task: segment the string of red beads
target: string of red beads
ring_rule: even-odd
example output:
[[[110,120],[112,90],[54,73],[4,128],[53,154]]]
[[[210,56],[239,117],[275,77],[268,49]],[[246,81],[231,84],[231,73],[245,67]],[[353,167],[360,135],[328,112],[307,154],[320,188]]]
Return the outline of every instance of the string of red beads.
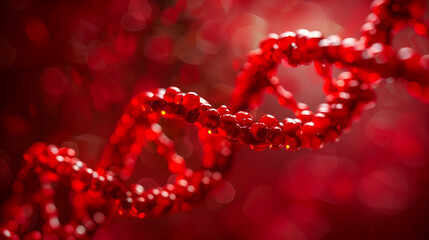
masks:
[[[375,100],[373,89],[380,79],[391,77],[404,79],[409,90],[422,101],[429,101],[429,55],[421,56],[409,47],[395,51],[391,46],[392,39],[399,30],[408,25],[414,28],[415,32],[425,37],[429,36],[428,26],[422,18],[425,7],[424,0],[386,0],[373,2],[367,21],[362,27],[361,39],[348,38],[342,39],[337,36],[323,37],[320,32],[301,29],[294,32],[286,32],[280,35],[271,34],[261,41],[258,49],[251,51],[247,62],[238,76],[230,105],[215,108],[194,92],[183,93],[175,87],[144,92],[133,98],[127,106],[97,166],[88,166],[77,158],[73,149],[61,148],[43,143],[34,143],[24,155],[24,163],[13,184],[14,194],[9,202],[10,211],[0,230],[0,239],[47,239],[88,239],[111,212],[139,217],[156,216],[189,209],[203,198],[222,181],[231,163],[236,141],[257,151],[269,148],[293,151],[303,148],[318,149],[328,142],[334,142],[360,115],[363,109]],[[293,67],[314,63],[317,72],[323,77],[326,103],[321,103],[314,114],[306,105],[295,100],[292,94],[280,85],[279,80],[275,75],[278,66],[283,60]],[[138,156],[149,141],[153,142],[157,152],[167,160],[169,171],[176,176],[173,183],[147,190],[140,184],[124,184],[133,173]],[[185,160],[175,150],[174,142],[167,137],[160,124],[160,118],[177,119],[197,127],[204,152],[200,168],[194,171],[187,167]],[[274,94],[281,105],[292,110],[296,118],[286,118],[280,121],[268,113],[258,120],[244,110],[258,106],[264,91]],[[62,190],[71,194],[70,216],[61,218],[55,198]],[[332,65],[347,70],[334,79],[331,72]],[[36,227],[29,225],[34,214],[40,216],[39,223]]]

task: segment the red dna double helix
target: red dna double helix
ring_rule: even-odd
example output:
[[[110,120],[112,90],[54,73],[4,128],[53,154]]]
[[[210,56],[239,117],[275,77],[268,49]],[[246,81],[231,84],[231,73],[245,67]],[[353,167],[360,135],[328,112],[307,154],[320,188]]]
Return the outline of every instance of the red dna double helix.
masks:
[[[109,214],[115,213],[131,215],[139,218],[156,217],[166,214],[190,209],[220,183],[231,165],[235,149],[242,145],[246,145],[255,150],[262,151],[267,148],[294,151],[305,148],[320,149],[325,143],[337,141],[343,130],[347,129],[375,99],[374,89],[382,79],[389,78],[402,79],[411,93],[422,101],[429,102],[429,55],[422,56],[410,48],[392,49],[392,41],[397,32],[408,26],[421,36],[429,37],[429,27],[421,17],[426,8],[424,0],[378,0],[373,2],[367,21],[362,27],[362,36],[358,39],[335,36],[324,37],[320,32],[301,29],[294,32],[286,32],[280,35],[270,34],[260,42],[259,48],[250,52],[248,60],[238,75],[230,105],[216,108],[194,92],[185,93],[174,87],[144,92],[134,97],[126,107],[97,166],[92,168],[76,157],[74,150],[70,148],[60,148],[44,143],[34,143],[24,155],[24,164],[17,174],[15,191],[10,200],[11,205],[18,206],[3,223],[0,233],[2,239],[88,239]],[[295,100],[293,94],[280,85],[276,73],[278,65],[284,60],[292,67],[314,63],[317,72],[324,80],[325,103],[320,104],[316,111],[312,112],[306,104]],[[134,169],[136,161],[144,146],[150,142],[156,146],[156,152],[167,160],[170,173],[177,176],[174,183],[146,190],[139,184],[126,184]],[[163,131],[161,119],[173,119],[183,121],[197,128],[203,151],[200,168],[194,171],[187,167],[185,159],[175,151],[175,144]],[[281,105],[293,111],[296,117],[280,121],[268,113],[258,120],[246,111],[259,105],[264,91],[275,95]],[[63,214],[56,206],[57,194],[71,195],[68,212]],[[30,228],[28,223],[31,214],[39,214],[39,222]],[[331,71],[332,66],[345,70],[334,79]]]

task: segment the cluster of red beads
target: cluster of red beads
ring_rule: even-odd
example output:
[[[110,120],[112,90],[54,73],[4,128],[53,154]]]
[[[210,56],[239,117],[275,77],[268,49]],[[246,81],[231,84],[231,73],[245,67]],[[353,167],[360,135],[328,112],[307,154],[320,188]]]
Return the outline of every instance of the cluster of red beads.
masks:
[[[366,73],[377,73],[382,77],[392,77],[401,78],[405,80],[407,84],[407,88],[412,95],[424,102],[429,102],[429,81],[426,80],[429,78],[429,55],[422,56],[409,47],[402,48],[395,52],[390,46],[392,44],[394,36],[402,29],[408,26],[412,27],[417,34],[427,38],[429,37],[429,24],[422,18],[427,8],[427,0],[381,0],[372,2],[371,11],[361,29],[362,33],[360,40],[364,42],[366,47],[375,46],[379,48],[382,46],[384,51],[388,53],[384,58],[375,56],[376,62],[383,62],[390,58],[395,63],[390,70],[387,65],[385,70],[379,72],[369,68],[372,72]],[[373,79],[379,77],[375,75],[372,75]]]
[[[423,36],[429,36],[429,28],[422,18],[426,8],[425,0],[402,1],[394,0],[383,0],[379,1],[373,1],[371,8],[371,13],[367,16],[367,21],[361,28],[363,38],[365,39],[367,46],[376,43],[390,44],[394,33],[398,31],[405,26],[408,25],[412,26],[416,33]]]
[[[355,78],[370,85],[382,79],[391,77],[404,79],[410,92],[422,101],[429,102],[429,55],[422,56],[410,48],[405,47],[395,51],[391,45],[393,37],[400,30],[408,25],[414,27],[416,33],[429,38],[429,28],[422,18],[425,7],[424,0],[401,1],[397,0],[373,1],[371,12],[362,28],[362,35],[359,39],[353,38],[342,39],[336,35],[325,37],[318,31],[310,31],[303,29],[292,32],[288,31],[279,35],[271,34],[261,41],[259,48],[249,53],[249,59],[244,68],[237,78],[236,88],[231,103],[231,108],[240,110],[258,105],[264,89],[268,89],[277,95],[281,104],[295,111],[297,107],[290,93],[281,89],[277,91],[277,85],[273,86],[272,79],[280,62],[284,60],[291,66],[307,65],[313,61],[317,71],[325,80],[324,90],[327,95],[337,90],[332,87],[334,79],[331,74],[331,65],[346,69],[354,74]]]
[[[301,29],[294,32],[286,32],[280,35],[271,34],[261,41],[259,48],[249,53],[248,61],[237,78],[236,86],[229,106],[214,107],[194,92],[185,93],[174,87],[144,92],[133,98],[127,106],[97,166],[88,166],[76,157],[71,148],[59,148],[43,143],[35,143],[24,155],[24,164],[13,184],[14,194],[10,203],[10,214],[0,231],[0,239],[19,239],[18,235],[28,239],[62,239],[84,239],[89,237],[111,211],[138,217],[156,216],[189,209],[203,198],[221,182],[231,163],[236,141],[258,151],[268,148],[294,151],[303,148],[319,149],[327,142],[334,142],[360,115],[362,110],[375,99],[373,89],[381,79],[391,77],[404,79],[410,92],[425,101],[429,101],[429,55],[421,56],[409,47],[395,51],[391,46],[392,37],[405,26],[410,24],[419,35],[429,36],[428,26],[422,19],[424,0],[385,0],[374,2],[359,39],[334,36],[323,37],[320,32]],[[280,85],[279,80],[275,75],[278,66],[283,60],[293,67],[314,63],[316,70],[323,78],[326,103],[321,103],[314,114],[305,104],[295,100],[292,94]],[[160,117],[181,120],[198,128],[203,151],[200,169],[194,170],[188,168],[184,159],[176,152],[174,143],[164,133],[160,124]],[[142,185],[125,183],[133,173],[138,156],[149,141],[153,143],[158,154],[167,160],[169,171],[176,176],[173,183],[146,190]],[[259,105],[264,91],[274,94],[281,105],[293,111],[296,118],[286,118],[280,121],[268,113],[258,120],[245,110]],[[71,216],[60,216],[56,198],[62,187],[71,197]],[[332,65],[347,70],[334,78],[331,73]],[[40,217],[38,226],[31,225],[35,215]]]
[[[109,208],[104,198],[107,193],[119,188],[118,182],[110,173],[95,172],[84,163],[76,158],[74,149],[67,148],[58,149],[57,147],[43,143],[35,143],[24,156],[24,165],[19,171],[13,185],[15,193],[10,202],[12,211],[7,224],[7,229],[2,230],[3,237],[10,236],[5,239],[19,239],[14,232],[24,235],[24,239],[42,239],[43,232],[43,239],[66,239],[69,235],[78,238],[83,238],[96,229],[98,225],[103,223]],[[71,215],[66,223],[60,221],[60,214],[56,203],[60,186],[76,190],[72,202],[81,204],[72,204]],[[41,225],[39,230],[28,231],[34,224],[35,218]]]
[[[177,88],[157,89],[152,92],[144,92],[133,98],[123,114],[98,166],[95,171],[77,158],[73,149],[57,147],[43,143],[35,143],[24,155],[25,165],[18,174],[18,179],[14,183],[20,191],[13,203],[19,205],[14,207],[29,214],[10,216],[11,220],[5,225],[9,226],[1,232],[5,236],[15,236],[14,232],[27,232],[27,228],[34,214],[41,208],[44,224],[40,231],[32,231],[24,235],[30,239],[42,236],[58,239],[64,239],[68,237],[85,238],[92,233],[110,211],[142,218],[149,216],[160,216],[164,214],[189,209],[220,183],[223,173],[229,166],[232,155],[232,144],[222,136],[210,135],[204,128],[199,135],[203,142],[204,156],[201,169],[194,171],[186,167],[184,159],[174,151],[174,143],[163,132],[158,122],[161,116],[168,118],[181,118],[190,123],[195,122],[199,115],[195,112],[201,108],[203,100],[194,93],[181,94]],[[169,171],[177,175],[174,183],[151,189],[144,189],[143,185],[133,184],[127,186],[124,182],[132,173],[136,159],[147,141],[153,141],[158,153],[167,159]],[[73,194],[72,205],[73,211],[67,223],[61,225],[54,199],[60,185],[69,189]],[[40,192],[27,194],[25,183],[34,179],[39,182]],[[26,199],[38,199],[34,202],[26,202]]]

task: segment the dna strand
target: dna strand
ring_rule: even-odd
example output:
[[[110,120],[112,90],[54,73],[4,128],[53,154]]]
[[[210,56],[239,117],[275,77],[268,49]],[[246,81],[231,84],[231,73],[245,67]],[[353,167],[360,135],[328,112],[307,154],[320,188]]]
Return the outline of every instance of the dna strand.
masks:
[[[294,151],[307,148],[318,150],[326,143],[338,141],[341,134],[357,120],[365,108],[373,104],[375,100],[374,88],[385,78],[402,79],[411,94],[422,101],[429,102],[429,55],[422,55],[410,48],[393,49],[392,40],[399,31],[406,27],[412,27],[415,33],[427,38],[429,34],[429,28],[422,17],[426,6],[424,0],[375,0],[371,6],[371,11],[362,27],[361,38],[341,38],[335,35],[325,37],[318,31],[299,30],[280,34],[270,34],[261,40],[259,47],[249,53],[248,60],[236,78],[236,84],[229,106],[214,107],[195,92],[182,92],[177,87],[160,88],[138,94],[127,105],[96,167],[90,167],[77,157],[72,148],[61,148],[42,142],[35,143],[25,152],[23,165],[16,177],[16,184],[20,186],[12,195],[8,203],[14,207],[2,224],[0,235],[2,239],[88,239],[110,214],[128,215],[139,218],[154,217],[190,209],[221,183],[228,173],[235,151],[243,145],[260,152],[267,148]],[[314,113],[307,105],[294,99],[293,94],[284,88],[276,76],[277,68],[283,60],[293,67],[314,63],[317,72],[324,80],[323,90],[326,96],[326,102],[319,105]],[[157,153],[167,160],[169,172],[176,177],[173,183],[145,190],[142,185],[126,183],[132,174],[138,157],[145,145],[150,143],[155,145]],[[163,119],[181,121],[197,128],[203,151],[200,169],[193,170],[187,166],[185,159],[175,151],[175,144],[162,130]],[[268,113],[257,120],[247,111],[258,106],[265,92],[275,95],[280,105],[293,111],[296,117],[279,120]],[[62,190],[71,196],[68,213],[64,213],[56,206],[56,197]],[[31,214],[38,214],[41,220],[32,230],[28,224]],[[331,71],[334,66],[344,71],[334,78]]]

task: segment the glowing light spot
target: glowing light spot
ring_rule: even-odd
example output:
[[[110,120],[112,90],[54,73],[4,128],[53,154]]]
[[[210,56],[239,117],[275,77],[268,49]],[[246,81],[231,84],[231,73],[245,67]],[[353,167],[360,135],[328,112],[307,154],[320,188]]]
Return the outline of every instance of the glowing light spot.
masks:
[[[56,217],[51,217],[49,220],[49,225],[54,229],[58,229],[60,227],[60,223],[58,218]]]
[[[290,145],[286,145],[286,149],[290,149]]]
[[[45,211],[49,214],[51,214],[55,213],[56,209],[55,205],[52,203],[48,203],[45,207]]]
[[[129,13],[125,13],[122,18],[121,20],[121,24],[124,29],[128,31],[139,31],[143,29],[146,25],[146,21],[142,17],[138,17],[136,14],[137,18],[133,16],[133,15]]]
[[[231,154],[231,150],[232,149],[228,148],[225,147],[220,150],[222,151],[220,151],[223,156],[230,156]]]
[[[369,73],[369,80],[372,82],[376,82],[380,80],[381,78],[379,74],[375,73],[371,73],[370,75]]]
[[[407,60],[411,58],[415,53],[416,52],[412,49],[407,47],[404,47],[399,50],[397,54],[399,59],[402,60]]]
[[[23,135],[27,133],[30,129],[30,127],[26,120],[20,116],[13,114],[8,116],[7,116],[2,119],[2,123],[7,133],[12,136]]]
[[[54,67],[49,67],[43,70],[41,77],[41,85],[44,91],[52,95],[59,95],[63,93],[67,90],[70,81],[63,71],[58,68]]]
[[[146,56],[147,57],[151,60],[156,61],[167,61],[171,56],[173,49],[173,43],[171,38],[167,36],[155,36],[148,39],[144,47],[144,52]]]
[[[4,236],[9,237],[11,237],[11,232],[10,231],[6,229],[7,230],[3,230],[3,232],[2,232]]]
[[[44,22],[39,18],[32,18],[25,21],[24,26],[25,31],[28,37],[33,44],[38,48],[43,48],[47,46],[47,44],[49,36],[48,30]]]
[[[373,211],[385,215],[392,215],[400,213],[408,207],[412,202],[411,196],[413,191],[408,176],[398,169],[390,168],[375,171],[362,179],[358,193],[360,200]]]
[[[79,235],[84,235],[86,231],[85,227],[81,225],[80,224],[77,228],[76,226],[76,233]]]
[[[215,198],[218,203],[221,203],[226,204],[230,202],[235,198],[235,194],[236,192],[234,188],[231,183],[227,182],[224,186],[219,192],[215,193]]]
[[[167,114],[166,113],[163,109],[163,111],[161,111],[161,113],[163,116]]]
[[[210,130],[208,130],[208,134],[212,134],[212,131]]]
[[[414,30],[415,30],[417,34],[422,35],[424,35],[428,33],[428,29],[424,24],[420,23],[416,23],[414,26]]]

